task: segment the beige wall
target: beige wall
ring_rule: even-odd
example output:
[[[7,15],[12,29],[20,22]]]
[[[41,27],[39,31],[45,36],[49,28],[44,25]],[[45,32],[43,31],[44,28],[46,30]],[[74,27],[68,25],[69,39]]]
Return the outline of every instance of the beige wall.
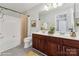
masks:
[[[28,17],[24,15],[22,15],[21,18],[21,43],[24,43],[24,38],[27,37],[28,29]]]

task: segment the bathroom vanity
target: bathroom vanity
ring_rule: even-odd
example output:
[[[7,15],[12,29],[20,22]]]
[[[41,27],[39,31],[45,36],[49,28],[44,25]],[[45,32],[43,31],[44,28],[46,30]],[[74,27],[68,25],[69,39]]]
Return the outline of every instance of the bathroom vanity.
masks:
[[[79,54],[79,38],[78,37],[74,37],[62,36],[55,35],[45,34],[34,33],[32,34],[32,38],[33,48],[34,48],[45,54],[49,56],[78,56]]]

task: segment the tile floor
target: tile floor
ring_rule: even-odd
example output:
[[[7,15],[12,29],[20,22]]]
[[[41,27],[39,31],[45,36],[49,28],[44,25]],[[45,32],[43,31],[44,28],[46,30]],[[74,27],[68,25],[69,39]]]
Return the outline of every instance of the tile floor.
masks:
[[[34,51],[34,52],[39,54],[39,56],[43,56],[44,55],[38,52],[34,49],[32,47],[26,48],[25,48],[21,45],[19,46],[18,46],[14,48],[8,50],[1,53],[0,56],[28,56],[25,54],[29,51]]]

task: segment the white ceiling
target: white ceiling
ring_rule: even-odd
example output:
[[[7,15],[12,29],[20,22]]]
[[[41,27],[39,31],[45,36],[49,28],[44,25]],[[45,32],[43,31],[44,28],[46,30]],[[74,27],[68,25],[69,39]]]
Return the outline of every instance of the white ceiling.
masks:
[[[14,10],[15,10],[19,12],[23,12],[31,9],[40,3],[0,3],[0,7],[1,6]]]

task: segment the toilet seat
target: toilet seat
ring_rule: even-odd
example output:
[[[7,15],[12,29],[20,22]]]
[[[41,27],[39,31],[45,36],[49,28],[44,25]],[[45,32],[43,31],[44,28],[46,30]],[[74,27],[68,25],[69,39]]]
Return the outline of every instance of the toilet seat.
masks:
[[[27,42],[33,39],[30,37],[28,37],[24,39],[24,42]]]

